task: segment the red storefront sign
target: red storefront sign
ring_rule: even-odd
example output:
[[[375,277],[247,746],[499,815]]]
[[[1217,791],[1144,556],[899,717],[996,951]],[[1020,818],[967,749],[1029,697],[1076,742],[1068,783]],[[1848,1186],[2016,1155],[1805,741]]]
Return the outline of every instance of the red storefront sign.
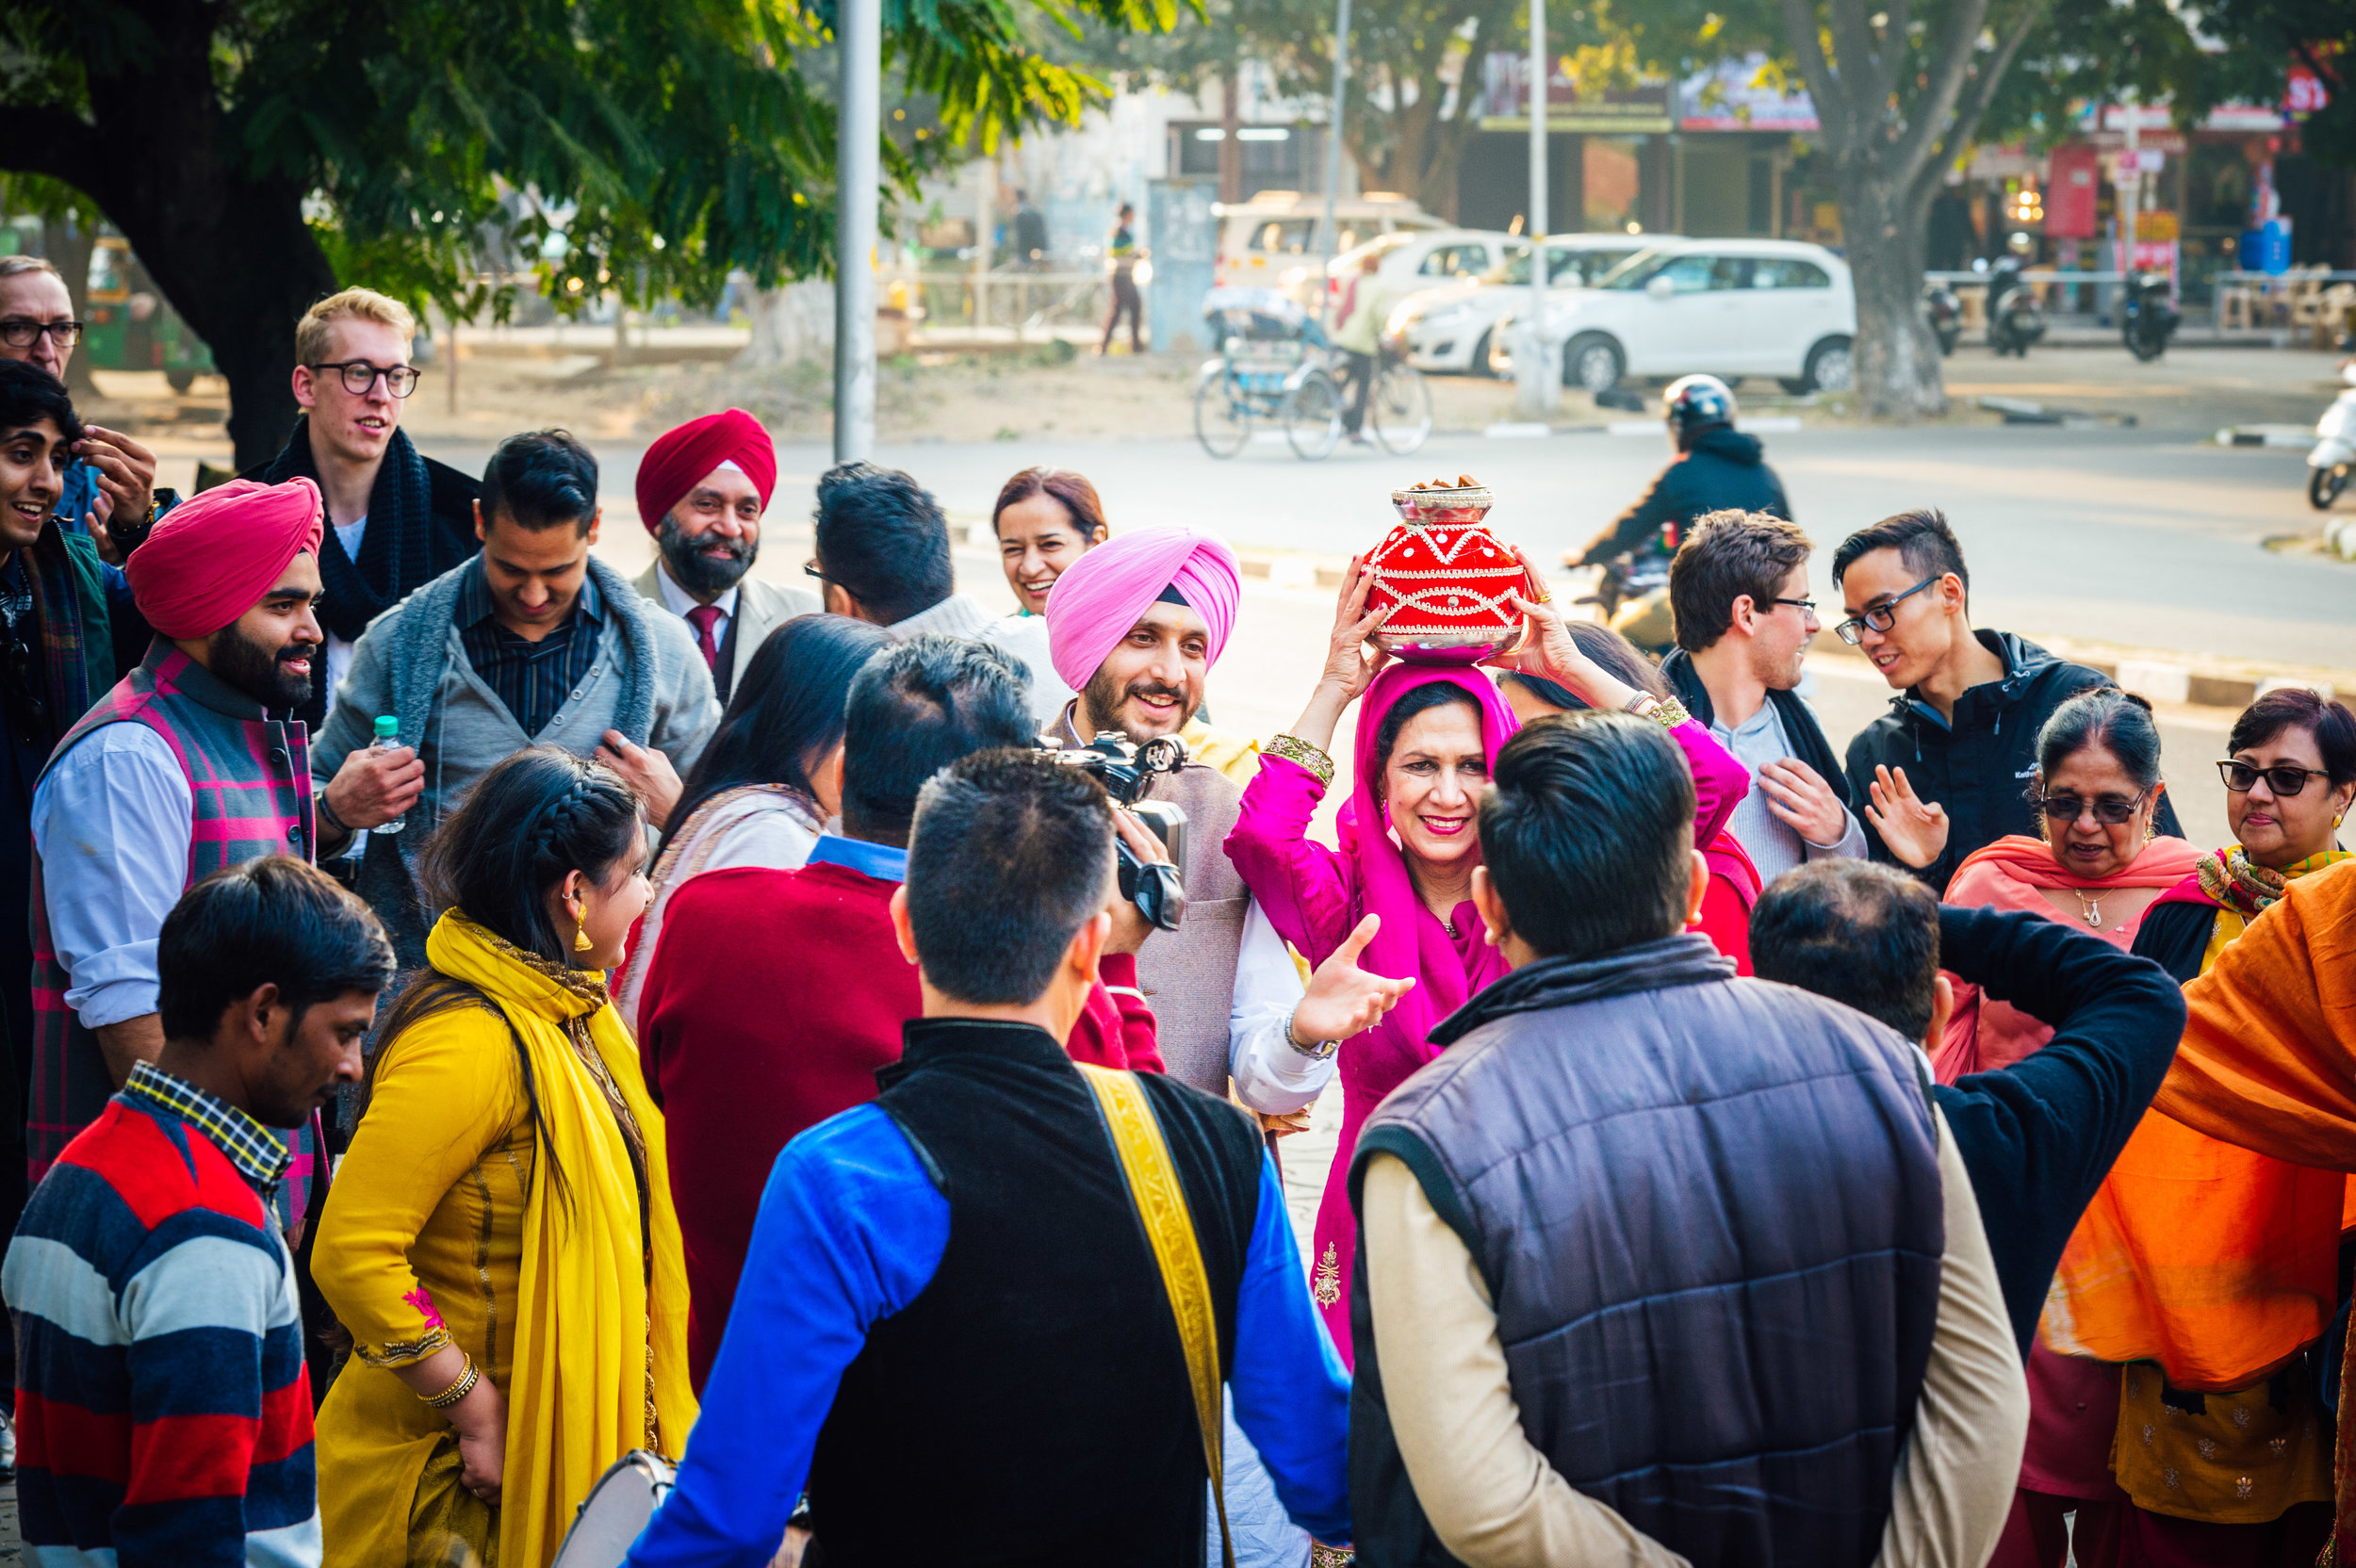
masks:
[[[2050,155],[2050,176],[2044,191],[2044,236],[2053,239],[2090,239],[2097,237],[2097,206],[2100,182],[2099,153],[2092,145],[2075,144],[2055,148]]]

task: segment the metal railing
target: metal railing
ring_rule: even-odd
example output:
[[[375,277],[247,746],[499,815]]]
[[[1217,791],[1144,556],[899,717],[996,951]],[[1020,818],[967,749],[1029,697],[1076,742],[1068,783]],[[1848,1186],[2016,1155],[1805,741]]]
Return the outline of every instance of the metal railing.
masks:
[[[1110,278],[1102,270],[992,270],[887,268],[877,277],[879,303],[922,310],[921,318],[911,317],[912,330],[933,337],[962,333],[993,337],[1009,333],[1016,341],[1059,335],[1058,329],[1103,324],[1110,306]]]

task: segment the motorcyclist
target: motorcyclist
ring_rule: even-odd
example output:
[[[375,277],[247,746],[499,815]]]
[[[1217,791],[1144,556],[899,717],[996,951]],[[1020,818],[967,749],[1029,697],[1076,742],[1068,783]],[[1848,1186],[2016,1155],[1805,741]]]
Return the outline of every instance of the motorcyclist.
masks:
[[[1776,475],[1764,462],[1761,442],[1734,429],[1737,408],[1733,391],[1717,377],[1699,373],[1675,380],[1664,392],[1664,418],[1679,455],[1663,469],[1644,495],[1581,551],[1565,554],[1566,566],[1601,566],[1627,555],[1651,552],[1673,554],[1688,523],[1713,511],[1735,509],[1765,513],[1792,521],[1789,501]]]

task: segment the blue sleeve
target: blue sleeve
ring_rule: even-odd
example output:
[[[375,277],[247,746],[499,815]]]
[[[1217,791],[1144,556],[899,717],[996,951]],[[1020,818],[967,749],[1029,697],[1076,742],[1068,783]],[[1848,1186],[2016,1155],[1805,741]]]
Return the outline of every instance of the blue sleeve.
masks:
[[[950,1210],[903,1134],[883,1110],[870,1103],[836,1116],[796,1137],[781,1152],[762,1196],[744,1271],[676,1484],[626,1560],[632,1567],[767,1568],[804,1488],[815,1442],[833,1402],[843,1372],[859,1353],[871,1325],[904,1309],[930,1282],[947,1245]]]
[[[1274,1162],[1264,1157],[1258,1208],[1237,1299],[1235,1350],[1230,1380],[1236,1420],[1256,1448],[1293,1523],[1329,1545],[1346,1544],[1351,1532],[1347,1472],[1350,1375],[1341,1363],[1311,1301]]]

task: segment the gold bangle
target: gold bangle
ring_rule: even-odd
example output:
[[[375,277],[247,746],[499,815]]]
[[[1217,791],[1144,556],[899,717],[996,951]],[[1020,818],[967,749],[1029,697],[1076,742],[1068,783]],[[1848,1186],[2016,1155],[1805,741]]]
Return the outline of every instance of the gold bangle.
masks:
[[[480,1380],[479,1368],[468,1357],[463,1371],[451,1385],[439,1394],[431,1396],[419,1396],[428,1408],[442,1410],[450,1408],[461,1401],[471,1392]]]
[[[1331,786],[1335,773],[1333,761],[1325,751],[1295,736],[1281,733],[1272,737],[1266,747],[1268,753],[1292,761],[1312,773],[1317,779],[1321,787]]]
[[[1691,721],[1691,715],[1678,699],[1671,697],[1657,700],[1654,706],[1645,711],[1642,716],[1650,718],[1668,729],[1675,729]]]

